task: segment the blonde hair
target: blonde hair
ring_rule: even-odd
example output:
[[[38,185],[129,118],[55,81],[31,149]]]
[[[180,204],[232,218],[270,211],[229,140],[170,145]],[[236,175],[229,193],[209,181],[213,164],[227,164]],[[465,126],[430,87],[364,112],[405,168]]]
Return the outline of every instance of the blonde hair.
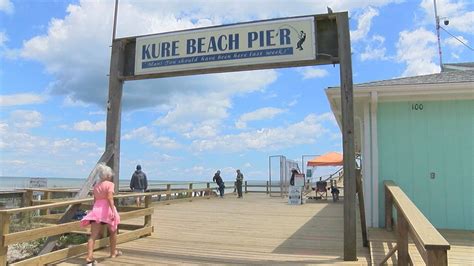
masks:
[[[100,163],[97,167],[97,171],[100,179],[100,181],[106,181],[104,180],[112,181],[114,174],[113,170],[108,166],[104,163]]]

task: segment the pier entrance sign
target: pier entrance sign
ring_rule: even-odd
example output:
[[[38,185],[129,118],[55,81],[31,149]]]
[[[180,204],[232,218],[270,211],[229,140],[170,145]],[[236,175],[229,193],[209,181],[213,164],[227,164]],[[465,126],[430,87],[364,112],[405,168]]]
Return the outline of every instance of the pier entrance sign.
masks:
[[[114,186],[118,190],[120,155],[121,104],[123,85],[125,81],[190,75],[304,66],[331,64],[340,64],[343,150],[344,161],[344,260],[356,260],[356,218],[355,205],[356,199],[353,99],[352,68],[348,16],[348,12],[324,14],[258,21],[156,34],[115,39],[115,19],[110,68],[106,134],[106,147],[111,147],[112,158],[106,162],[115,170]]]
[[[192,70],[198,68],[208,69],[225,67],[254,65],[265,63],[277,63],[310,60],[316,60],[315,31],[314,16],[307,17],[241,24],[174,33],[160,34],[136,38],[135,61],[134,74],[143,74],[173,72],[183,70]]]

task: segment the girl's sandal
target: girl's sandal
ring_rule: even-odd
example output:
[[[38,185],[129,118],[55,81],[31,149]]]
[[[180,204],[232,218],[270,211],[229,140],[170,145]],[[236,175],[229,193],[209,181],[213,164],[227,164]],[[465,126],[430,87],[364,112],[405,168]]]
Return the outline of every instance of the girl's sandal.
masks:
[[[118,257],[123,255],[123,252],[119,250],[116,250],[115,255],[111,255],[110,257],[113,258]]]
[[[97,265],[98,263],[95,259],[91,261],[90,261],[86,259],[86,265],[91,266]]]

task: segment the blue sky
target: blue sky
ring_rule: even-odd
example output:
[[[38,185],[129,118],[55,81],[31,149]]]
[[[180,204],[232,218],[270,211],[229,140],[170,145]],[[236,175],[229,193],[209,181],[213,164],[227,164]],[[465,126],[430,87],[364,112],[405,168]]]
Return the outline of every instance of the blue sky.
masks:
[[[268,155],[281,155],[300,161],[303,154],[316,154],[342,150],[340,131],[331,112],[324,91],[329,86],[339,86],[339,67],[325,66],[242,72],[128,82],[124,85],[120,177],[127,180],[139,162],[152,180],[207,180],[220,168],[225,179],[233,179],[237,168],[241,168],[247,180],[268,179]],[[104,150],[105,134],[105,104],[107,95],[113,8],[114,1],[0,0],[0,176],[62,177],[86,177]],[[120,0],[117,36],[122,37],[280,17],[325,13],[328,5],[335,11],[349,11],[353,59],[354,83],[440,72],[432,0],[313,1],[248,1],[182,1]],[[454,0],[437,0],[439,16],[450,21],[444,28],[472,47],[474,40],[474,5],[472,1]],[[450,63],[474,61],[473,52],[441,30],[443,60]]]

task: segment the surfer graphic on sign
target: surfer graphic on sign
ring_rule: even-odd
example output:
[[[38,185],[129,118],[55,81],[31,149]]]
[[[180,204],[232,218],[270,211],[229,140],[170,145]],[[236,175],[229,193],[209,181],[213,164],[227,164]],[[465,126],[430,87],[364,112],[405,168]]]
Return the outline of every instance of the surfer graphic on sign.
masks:
[[[299,36],[298,34],[299,41],[297,43],[296,49],[303,50],[302,44],[305,42],[306,37],[306,33],[304,31],[300,31]]]

